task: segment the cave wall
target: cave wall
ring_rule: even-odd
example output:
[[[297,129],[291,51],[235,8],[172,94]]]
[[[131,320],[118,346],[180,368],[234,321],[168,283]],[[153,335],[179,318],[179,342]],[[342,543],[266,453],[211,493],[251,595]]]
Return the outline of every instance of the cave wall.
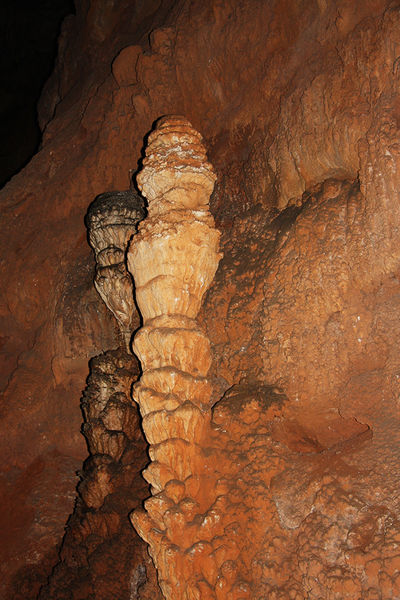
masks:
[[[76,473],[88,454],[80,430],[82,418],[79,407],[91,357],[118,346],[118,327],[92,287],[94,262],[86,237],[84,219],[89,203],[101,192],[127,189],[140,163],[144,141],[155,120],[166,114],[183,114],[202,135],[218,179],[209,205],[219,231],[224,256],[198,318],[212,344],[214,398],[216,427],[229,422],[225,432],[246,467],[247,508],[237,513],[268,522],[268,530],[254,529],[256,557],[244,543],[238,574],[231,576],[231,587],[253,572],[259,587],[250,589],[250,597],[339,598],[392,598],[399,594],[398,407],[400,356],[397,347],[399,296],[398,100],[400,4],[381,0],[354,3],[328,0],[234,1],[107,2],[77,1],[76,13],[63,23],[56,68],[46,85],[38,107],[43,143],[35,158],[1,192],[2,219],[1,302],[1,429],[2,557],[0,593],[5,597],[35,597],[57,560],[57,552],[75,500]],[[220,473],[230,474],[230,493],[242,494],[232,460],[220,453]],[[262,401],[273,388],[284,398],[272,422]],[[258,451],[256,437],[262,433],[270,450]]]

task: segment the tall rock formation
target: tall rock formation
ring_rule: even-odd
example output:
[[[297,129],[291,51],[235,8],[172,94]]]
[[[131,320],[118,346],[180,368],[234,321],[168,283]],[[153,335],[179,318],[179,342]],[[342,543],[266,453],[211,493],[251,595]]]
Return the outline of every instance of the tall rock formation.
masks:
[[[40,600],[67,600],[73,598],[84,598],[96,600],[123,599],[141,593],[141,599],[154,600],[159,597],[154,568],[147,554],[145,546],[138,536],[133,535],[128,516],[131,506],[139,506],[148,492],[148,487],[140,476],[140,469],[146,465],[147,456],[146,445],[141,432],[137,410],[130,397],[132,378],[138,376],[138,362],[122,348],[105,353],[92,359],[90,365],[90,373],[82,401],[82,408],[85,418],[83,429],[90,453],[80,472],[79,492],[73,512],[68,521],[67,528],[60,552],[60,560],[55,566],[47,585],[43,586],[39,595]]]
[[[144,378],[136,390],[153,456],[147,472],[154,495],[133,519],[150,543],[167,594],[182,593],[182,581],[192,593],[219,598],[391,600],[400,596],[400,417],[400,354],[397,341],[400,335],[399,88],[400,5],[396,0],[287,0],[283,2],[216,0],[119,1],[75,0],[76,12],[62,25],[56,69],[44,88],[38,112],[44,138],[38,155],[1,191],[0,335],[0,495],[0,598],[34,600],[51,572],[76,497],[77,471],[102,474],[113,490],[99,507],[80,505],[106,537],[76,537],[81,553],[75,563],[68,554],[68,570],[55,569],[54,595],[80,580],[111,573],[115,552],[103,543],[116,528],[115,507],[131,543],[141,543],[128,522],[128,514],[147,493],[147,483],[133,476],[144,468],[146,443],[125,472],[125,454],[132,441],[118,428],[129,402],[105,394],[101,402],[87,396],[87,432],[93,451],[112,452],[81,467],[88,454],[81,428],[80,400],[90,360],[111,348],[113,353],[90,363],[99,378],[115,385],[110,369],[137,377],[135,361],[120,348],[127,331],[132,298],[117,239],[99,270],[110,305],[122,318],[121,327],[93,288],[93,261],[84,224],[88,201],[106,190],[127,189],[140,166],[144,141],[159,115],[182,114],[202,133],[217,179],[209,206],[219,232],[223,257],[196,314],[199,291],[184,254],[196,245],[196,235],[182,248],[178,242],[188,223],[210,219],[204,207],[184,206],[175,211],[176,199],[204,198],[202,184],[212,191],[212,172],[195,170],[197,185],[191,185],[184,168],[168,168],[177,148],[163,145],[162,122],[142,176],[149,195],[149,216],[137,238],[149,250],[157,245],[158,258],[154,265],[138,254],[138,296],[145,324],[137,336],[137,354],[143,353]],[[140,595],[144,590],[144,542],[134,561],[125,556],[116,572]],[[185,260],[160,264],[171,246]],[[106,289],[114,271],[121,290],[113,298]],[[169,184],[172,175],[182,174],[182,194]],[[81,485],[88,503],[104,498]],[[84,570],[79,568],[87,550],[91,558]],[[199,148],[194,133],[185,147]],[[176,121],[174,126],[185,137],[186,125]],[[196,251],[193,266],[200,267],[201,252]],[[161,554],[175,538],[172,554]],[[185,429],[188,414],[197,427]],[[139,317],[133,313],[133,329],[139,328]],[[153,522],[166,534],[159,540]],[[187,401],[188,389],[200,391]]]
[[[153,496],[145,502],[145,511],[135,511],[131,519],[139,533],[150,545],[151,554],[157,567],[160,585],[166,598],[175,600],[201,596],[198,587],[200,578],[206,586],[209,573],[199,573],[205,548],[200,521],[205,508],[199,500],[199,488],[204,487],[206,496],[210,486],[207,471],[211,470],[204,453],[210,422],[210,406],[212,390],[207,378],[211,362],[210,344],[196,321],[203,297],[214,277],[221,255],[218,250],[220,234],[215,228],[208,204],[214,186],[215,174],[207,159],[200,135],[184,117],[171,116],[162,118],[149,138],[142,170],[137,177],[138,186],[148,201],[148,216],[140,225],[138,234],[131,243],[128,255],[128,267],[134,277],[137,302],[143,318],[143,326],[135,336],[133,348],[141,363],[143,374],[133,390],[133,395],[140,407],[145,435],[150,444],[149,453],[151,462],[143,474],[151,485]],[[196,570],[196,555],[200,563]]]
[[[60,561],[55,566],[48,584],[42,588],[39,597],[43,600],[58,600],[83,597],[95,600],[123,599],[130,597],[155,600],[159,595],[154,568],[139,537],[133,535],[128,517],[129,511],[146,497],[147,486],[139,474],[146,464],[147,450],[141,429],[137,408],[131,398],[132,380],[138,379],[139,371],[137,360],[131,355],[129,347],[133,323],[137,315],[134,303],[132,279],[126,268],[126,252],[128,244],[145,212],[143,200],[135,191],[101,193],[90,206],[86,218],[90,243],[95,253],[96,263],[95,286],[106,305],[117,319],[122,335],[119,348],[105,352],[90,361],[90,373],[81,404],[84,421],[82,429],[88,445],[89,455],[80,474],[79,492],[60,551]]]

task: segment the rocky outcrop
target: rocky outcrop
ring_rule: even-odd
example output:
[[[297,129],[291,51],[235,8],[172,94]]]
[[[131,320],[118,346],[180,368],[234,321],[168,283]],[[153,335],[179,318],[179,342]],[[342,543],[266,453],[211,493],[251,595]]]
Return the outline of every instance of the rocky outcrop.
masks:
[[[137,224],[144,216],[145,212],[142,199],[135,192],[127,191],[125,192],[110,192],[99,195],[89,208],[86,218],[86,222],[89,233],[89,241],[95,252],[96,266],[95,286],[106,305],[111,311],[117,320],[128,352],[133,326],[133,319],[136,312],[134,302],[132,280],[126,269],[125,255],[129,240],[135,232]]]
[[[252,2],[225,0],[104,3],[100,0],[75,1],[77,12],[63,26],[56,69],[41,98],[40,119],[44,131],[41,151],[1,194],[0,324],[1,387],[0,486],[2,510],[0,557],[0,597],[32,599],[50,572],[75,498],[76,473],[87,453],[81,433],[79,403],[89,359],[121,344],[117,323],[93,288],[93,262],[83,222],[89,200],[105,190],[129,188],[148,132],[159,115],[181,113],[203,134],[209,157],[218,176],[210,202],[224,255],[196,316],[157,315],[156,281],[139,283],[143,313],[143,354],[153,378],[181,369],[201,368],[214,392],[210,402],[207,388],[199,399],[199,423],[212,419],[199,442],[196,429],[184,431],[170,414],[187,410],[173,388],[168,398],[140,391],[144,411],[159,413],[159,420],[143,416],[155,459],[171,443],[170,435],[183,435],[181,447],[196,448],[196,464],[170,465],[200,473],[199,488],[187,489],[189,480],[168,486],[171,471],[149,467],[148,477],[158,486],[145,514],[136,513],[144,529],[160,500],[159,523],[178,540],[179,569],[156,551],[170,543],[147,531],[167,585],[170,580],[180,594],[183,580],[191,592],[229,597],[253,597],[391,600],[399,595],[399,410],[400,355],[396,341],[400,334],[399,229],[399,3],[391,0]],[[95,417],[86,433],[120,465],[123,437],[108,430],[115,416]],[[180,215],[166,190],[164,210],[149,221],[160,223],[160,254],[169,251],[167,238],[176,239]],[[179,285],[179,305],[191,307],[189,287]],[[190,538],[204,541],[194,554],[182,552]],[[199,351],[195,361],[183,358],[194,343]],[[168,272],[163,285],[173,294],[175,284]],[[214,360],[210,361],[205,338],[209,339]],[[199,504],[186,505],[180,492]],[[174,503],[165,511],[166,494]],[[178,367],[162,367],[166,358]],[[110,412],[122,416],[119,403]],[[59,589],[69,587],[60,575]],[[130,511],[138,504],[130,496]]]
[[[214,491],[210,485],[211,465],[207,464],[205,449],[210,422],[210,408],[212,389],[207,377],[211,362],[210,343],[195,320],[206,292],[214,276],[221,256],[218,251],[219,235],[208,207],[209,198],[214,186],[215,174],[207,160],[200,136],[185,118],[172,116],[161,119],[149,139],[142,170],[137,177],[138,186],[148,201],[148,215],[131,244],[128,255],[128,267],[135,280],[137,302],[143,318],[143,326],[134,339],[133,348],[141,363],[143,373],[132,394],[140,407],[144,432],[150,444],[149,451],[151,462],[143,474],[151,486],[153,496],[145,502],[145,510],[133,512],[132,521],[139,534],[150,544],[150,551],[158,571],[160,585],[166,599],[182,599],[201,594],[200,587],[209,586],[214,568],[202,530],[207,527],[207,520],[201,517],[207,506],[203,500]]]
[[[87,441],[90,454],[80,474],[79,494],[74,511],[68,521],[67,529],[60,552],[60,560],[54,568],[48,584],[42,588],[39,598],[45,600],[58,600],[82,597],[95,600],[124,599],[130,597],[150,600],[160,597],[154,570],[144,545],[138,537],[134,535],[127,515],[133,506],[139,506],[147,493],[147,486],[140,476],[140,470],[147,462],[146,446],[140,429],[138,412],[130,397],[131,378],[138,375],[137,361],[122,349],[105,352],[91,361],[89,381],[82,400],[82,410],[85,417],[83,431]]]
[[[90,454],[81,471],[75,510],[69,519],[58,562],[47,585],[42,588],[39,597],[44,600],[85,597],[100,600],[133,598],[156,599],[160,594],[155,578],[154,568],[139,537],[132,535],[128,514],[133,506],[138,506],[146,496],[147,487],[139,472],[146,465],[146,446],[140,426],[137,408],[131,398],[132,379],[137,378],[139,373],[137,361],[129,352],[129,344],[136,312],[133,295],[133,284],[126,267],[126,250],[138,222],[144,215],[143,200],[135,193],[128,191],[102,194],[90,205],[86,219],[90,242],[95,251],[96,261],[95,286],[106,305],[118,320],[124,348],[108,351],[92,359],[90,363],[90,373],[81,404],[84,417],[83,431]]]

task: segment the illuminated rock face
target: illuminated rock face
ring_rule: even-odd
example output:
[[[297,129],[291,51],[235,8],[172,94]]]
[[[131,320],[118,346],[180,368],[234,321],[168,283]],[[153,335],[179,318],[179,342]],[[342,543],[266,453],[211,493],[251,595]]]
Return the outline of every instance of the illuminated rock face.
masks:
[[[203,585],[210,589],[215,582],[215,566],[209,557],[210,551],[204,540],[209,523],[204,514],[210,503],[209,495],[215,493],[214,486],[210,485],[211,465],[207,465],[204,447],[210,424],[210,404],[212,389],[206,377],[211,364],[210,343],[195,321],[204,295],[213,279],[221,256],[218,251],[219,237],[207,205],[216,177],[207,160],[201,137],[185,118],[173,116],[161,119],[150,136],[143,167],[137,178],[138,185],[148,202],[148,217],[141,224],[128,252],[128,267],[135,280],[137,302],[143,317],[143,326],[134,339],[133,347],[142,364],[143,375],[134,388],[133,394],[140,407],[145,435],[150,443],[150,464],[143,475],[151,485],[153,496],[145,502],[145,510],[133,512],[132,521],[139,534],[150,544],[150,550],[158,571],[160,585],[166,599],[198,598]]]
[[[128,243],[136,228],[138,222],[143,218],[145,213],[142,200],[139,195],[131,191],[123,192],[110,192],[102,194],[91,204],[86,218],[90,243],[95,252],[96,264],[95,286],[100,295],[117,320],[128,351],[132,328],[132,318],[135,312],[132,281],[125,264],[125,254]]]
[[[206,379],[223,387],[224,398],[214,406],[210,432],[196,457],[197,478],[171,482],[172,465],[152,463],[146,476],[159,479],[159,515],[184,522],[173,534],[163,525],[160,545],[151,542],[165,590],[168,581],[192,595],[202,580],[220,600],[248,597],[254,599],[392,600],[400,597],[399,412],[400,382],[400,248],[399,60],[400,12],[393,0],[256,2],[217,1],[165,0],[156,11],[154,2],[112,2],[78,1],[76,15],[63,26],[59,63],[41,102],[41,122],[45,127],[42,150],[1,193],[2,224],[0,377],[1,405],[1,493],[0,598],[31,600],[51,571],[73,503],[77,471],[88,454],[82,437],[79,403],[90,358],[116,346],[114,320],[92,285],[92,262],[83,222],[89,200],[105,190],[127,188],[146,135],[157,116],[178,110],[200,127],[219,180],[210,202],[225,253],[194,325],[209,337],[214,359]],[[150,317],[143,328],[154,369],[145,376],[185,391],[192,380],[155,366],[179,358],[183,374],[190,373],[194,363],[181,348],[194,338],[186,331],[194,321],[186,316],[177,342],[172,335],[162,347],[160,329],[167,329],[164,315],[152,330]],[[88,564],[99,587],[105,567],[140,581],[140,563],[120,557],[128,538],[140,542],[128,522],[125,538],[114,541],[106,557],[103,544]],[[150,386],[140,394],[142,407],[149,412],[169,410],[160,429],[170,435],[171,412],[182,405],[174,396],[157,395]],[[118,477],[97,513],[104,514],[119,497],[125,518],[135,508],[130,481]],[[159,243],[180,224],[170,194],[150,172],[147,182],[166,209],[158,227],[170,217]],[[70,569],[54,585],[54,600],[61,600],[61,588],[70,596],[73,571],[81,571],[72,551]],[[202,375],[197,375],[197,387],[191,386],[192,403],[208,398]],[[102,424],[108,430],[117,424],[117,408],[113,400]],[[267,386],[282,390],[282,413],[272,419],[269,414],[280,407]],[[199,358],[197,369],[206,369],[206,354],[196,341]],[[177,535],[201,541],[194,553]],[[158,301],[144,284],[153,314]],[[162,550],[172,538],[176,544],[164,560]],[[103,435],[93,411],[93,435]],[[200,547],[210,552],[209,562],[199,558]],[[134,463],[137,474],[148,460],[143,449],[143,463]],[[118,597],[105,586],[105,599]],[[147,414],[144,426],[149,429],[154,419]],[[85,539],[92,544],[94,527]],[[212,569],[219,569],[215,587]]]

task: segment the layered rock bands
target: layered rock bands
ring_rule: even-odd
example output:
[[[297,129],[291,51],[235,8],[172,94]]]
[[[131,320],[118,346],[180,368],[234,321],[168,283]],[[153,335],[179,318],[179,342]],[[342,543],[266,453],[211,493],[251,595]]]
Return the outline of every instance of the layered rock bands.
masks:
[[[144,472],[144,477],[151,485],[152,497],[145,501],[145,510],[136,510],[132,515],[132,522],[139,533],[150,545],[150,551],[158,571],[159,582],[165,598],[173,600],[212,597],[215,580],[215,560],[210,556],[209,531],[213,520],[207,512],[215,491],[212,460],[207,455],[206,435],[210,428],[210,409],[212,389],[207,377],[211,362],[210,343],[196,321],[203,297],[214,277],[220,259],[219,238],[208,204],[215,180],[213,168],[208,162],[200,135],[184,117],[173,116],[160,119],[150,136],[142,170],[137,177],[138,186],[148,201],[148,217],[141,223],[128,251],[128,268],[134,277],[137,302],[143,318],[143,326],[134,338],[133,347],[141,362],[143,373],[133,392],[143,418],[143,429],[150,444],[151,463]]]
[[[121,333],[128,351],[132,330],[132,319],[135,312],[132,281],[130,276],[126,269],[125,256],[127,245],[131,237],[135,232],[137,223],[143,218],[145,213],[142,200],[136,193],[129,191],[110,192],[99,195],[90,206],[86,218],[86,222],[89,233],[89,241],[95,252],[96,266],[95,287],[103,300],[115,317],[119,325]]]
[[[60,553],[60,560],[54,569],[47,585],[43,587],[39,596],[40,600],[68,600],[79,598],[90,600],[122,600],[128,597],[138,598],[139,591],[143,600],[154,600],[160,597],[153,567],[147,555],[145,546],[138,536],[134,536],[127,515],[133,506],[138,506],[147,493],[146,486],[139,473],[146,463],[146,447],[139,426],[139,415],[130,398],[131,376],[137,372],[137,364],[134,358],[122,349],[108,351],[92,359],[90,376],[82,401],[82,408],[85,418],[83,429],[88,445],[90,455],[83,465],[79,490],[74,512],[69,519],[66,533]]]
[[[148,493],[147,485],[139,475],[146,463],[146,445],[140,428],[137,408],[131,399],[132,378],[137,378],[139,371],[137,361],[129,352],[132,323],[135,313],[132,281],[125,264],[126,248],[139,220],[144,216],[143,200],[134,191],[103,193],[90,205],[86,220],[89,231],[89,240],[95,252],[96,262],[95,286],[107,306],[117,319],[123,337],[120,348],[110,350],[91,359],[88,383],[83,395],[81,406],[84,417],[83,431],[90,454],[83,466],[74,513],[70,517],[60,553],[60,560],[55,567],[47,585],[43,587],[39,596],[41,600],[81,598],[100,600],[136,598],[156,600],[160,595],[153,566],[147,554],[145,545],[138,536],[133,536],[128,515],[133,506],[138,506]]]

